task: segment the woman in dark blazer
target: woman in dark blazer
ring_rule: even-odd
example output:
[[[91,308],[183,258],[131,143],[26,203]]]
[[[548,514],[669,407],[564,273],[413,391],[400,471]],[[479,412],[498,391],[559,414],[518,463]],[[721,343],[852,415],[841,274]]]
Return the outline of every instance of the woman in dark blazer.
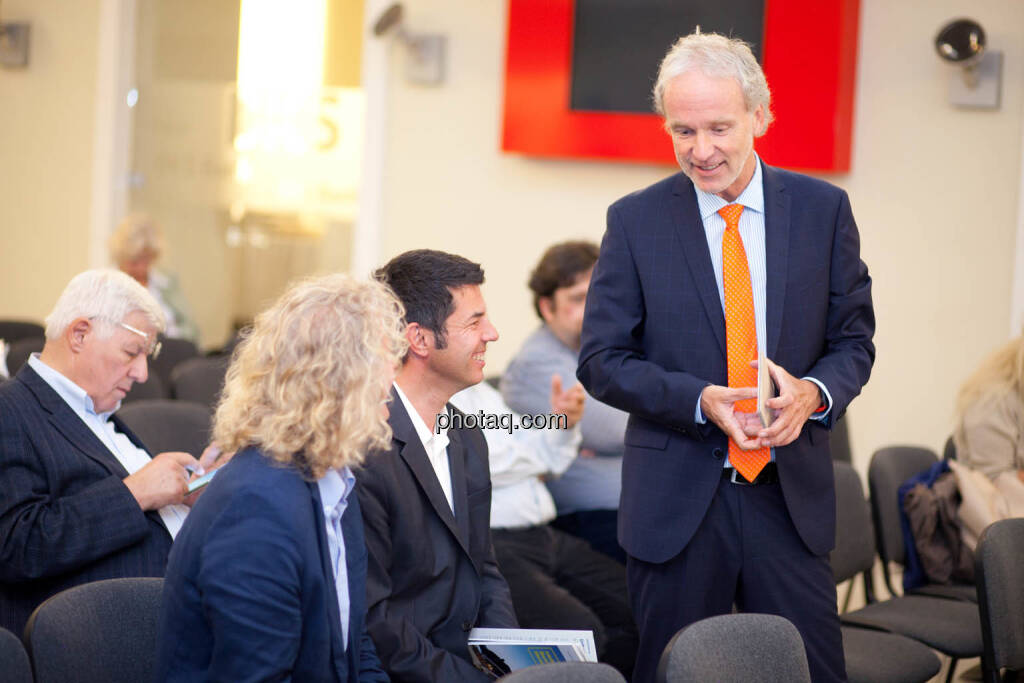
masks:
[[[362,520],[351,467],[360,463],[366,451],[391,443],[385,403],[393,374],[404,351],[401,305],[383,285],[337,275],[299,283],[257,319],[250,335],[237,347],[215,418],[214,439],[225,451],[238,453],[219,473],[194,507],[170,554],[160,621],[157,681],[388,681],[364,625],[366,558]]]

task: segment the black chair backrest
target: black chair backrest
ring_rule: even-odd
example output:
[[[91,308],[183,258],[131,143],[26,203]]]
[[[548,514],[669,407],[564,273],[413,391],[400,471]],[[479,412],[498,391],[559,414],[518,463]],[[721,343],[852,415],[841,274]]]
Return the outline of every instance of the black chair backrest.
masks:
[[[835,424],[829,434],[829,441],[832,460],[841,462],[852,463],[852,457],[848,424],[848,417],[842,416]]]
[[[172,373],[172,393],[175,398],[204,404],[213,408],[217,405],[227,369],[230,362],[230,356],[213,356],[188,359],[177,366]]]
[[[36,683],[135,683],[152,680],[157,641],[157,627],[163,582],[162,578],[121,578],[85,584],[61,592],[42,603],[33,613],[26,626],[25,642],[33,666]]]
[[[1016,671],[1024,671],[1024,518],[1014,518],[994,522],[981,534],[976,552],[976,577],[983,638],[985,667],[990,673],[1005,668]]]
[[[905,551],[900,519],[898,489],[909,478],[926,470],[939,460],[932,449],[915,446],[893,446],[880,449],[874,453],[870,462],[868,476],[872,511],[879,554],[884,564],[894,562],[901,565],[905,564]],[[887,571],[883,573],[888,577]]]
[[[716,616],[693,623],[679,631],[670,641],[663,652],[658,669],[658,683],[692,683],[711,681],[759,681],[765,683],[810,683],[811,679],[802,638],[794,625],[786,619],[777,615],[742,613]],[[736,647],[735,643],[744,643],[742,648]]]
[[[9,320],[0,320],[0,338],[10,343],[28,337],[45,337],[45,330],[43,326],[34,322]]]
[[[168,451],[182,451],[187,452],[198,458],[210,440],[212,413],[209,407],[199,403],[166,399],[152,399],[126,404],[116,413],[141,440],[153,455]]]
[[[948,461],[953,460],[957,460],[957,451],[953,437],[954,436],[949,436],[944,444],[943,455],[943,460]]]
[[[149,363],[150,375],[157,374],[165,387],[169,388],[172,383],[172,372],[179,364],[191,358],[199,357],[200,353],[198,347],[191,341],[184,339],[168,338],[160,336],[162,346],[159,356]]]
[[[27,362],[32,353],[41,352],[45,344],[45,337],[40,336],[38,337],[25,337],[11,343],[6,362],[10,376],[13,377]]]
[[[29,659],[20,639],[16,635],[5,629],[0,628],[0,683],[32,683],[33,679]]]
[[[850,464],[840,462],[833,462],[837,513],[836,522],[836,545],[828,558],[837,584],[852,578],[872,568],[875,556],[874,535],[869,506],[864,496],[862,483],[859,475]]]
[[[608,664],[588,662],[563,662],[530,666],[510,673],[498,679],[501,683],[626,683],[624,677]]]
[[[167,388],[159,376],[154,373],[150,372],[146,382],[133,384],[131,389],[122,401],[125,404],[141,400],[160,399],[168,398],[168,393]]]

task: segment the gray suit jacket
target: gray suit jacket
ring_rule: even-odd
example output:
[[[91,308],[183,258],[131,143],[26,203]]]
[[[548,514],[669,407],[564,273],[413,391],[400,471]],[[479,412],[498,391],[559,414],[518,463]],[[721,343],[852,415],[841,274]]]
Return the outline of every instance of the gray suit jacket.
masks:
[[[474,627],[517,627],[508,586],[498,569],[492,548],[489,524],[491,492],[486,441],[479,429],[450,429],[448,451],[455,512],[454,516],[402,401],[393,390],[389,421],[393,431],[392,447],[386,452],[371,454],[357,474],[358,494],[364,520],[368,553],[367,594],[367,626],[386,671],[394,680],[439,683],[491,680],[471,664],[467,644],[468,632]]]
[[[163,575],[172,539],[155,511],[144,513],[122,481],[129,473],[56,392],[27,364],[14,379],[0,385],[0,626],[19,634],[33,609],[50,596],[69,587],[101,579]],[[138,446],[145,448],[115,415],[114,424]]]

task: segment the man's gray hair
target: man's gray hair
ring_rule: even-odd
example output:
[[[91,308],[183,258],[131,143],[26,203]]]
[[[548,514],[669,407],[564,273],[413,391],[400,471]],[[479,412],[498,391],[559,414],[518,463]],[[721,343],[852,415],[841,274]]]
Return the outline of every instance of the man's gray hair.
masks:
[[[46,319],[46,339],[51,340],[58,339],[75,319],[85,317],[99,322],[97,326],[100,338],[110,337],[116,326],[132,313],[138,311],[144,313],[152,325],[162,332],[165,328],[165,317],[158,303],[149,291],[127,274],[115,269],[96,269],[83,272],[73,277],[60,296],[53,310]]]
[[[755,135],[761,136],[774,118],[770,108],[771,94],[764,73],[746,42],[714,33],[697,33],[680,37],[670,49],[662,61],[652,95],[656,112],[664,116],[664,95],[668,84],[673,78],[691,71],[698,71],[710,77],[735,79],[740,86],[748,112],[753,112],[761,104],[764,108],[765,118],[761,130],[755,131]]]

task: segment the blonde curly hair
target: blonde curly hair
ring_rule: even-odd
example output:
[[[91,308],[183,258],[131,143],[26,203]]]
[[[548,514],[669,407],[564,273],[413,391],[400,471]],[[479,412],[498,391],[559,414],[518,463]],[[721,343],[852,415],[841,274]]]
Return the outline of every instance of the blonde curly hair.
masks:
[[[358,281],[346,275],[331,275],[299,281],[257,318],[235,350],[215,418],[213,438],[226,453],[253,445],[261,447],[268,457],[285,464],[294,464],[312,479],[320,479],[328,469],[359,465],[368,450],[388,448],[392,435],[383,406],[389,395],[390,381],[406,350],[402,305],[387,286],[375,281]]]

